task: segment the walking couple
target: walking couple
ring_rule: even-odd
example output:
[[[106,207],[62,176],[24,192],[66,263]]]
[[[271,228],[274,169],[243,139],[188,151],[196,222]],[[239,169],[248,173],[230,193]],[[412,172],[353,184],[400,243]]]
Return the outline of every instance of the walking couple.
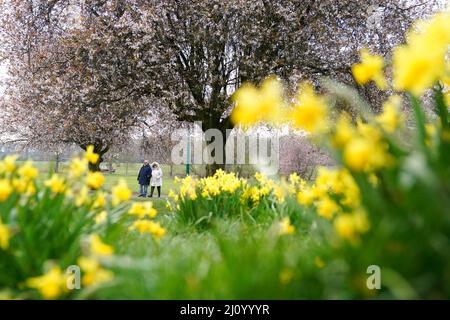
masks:
[[[147,197],[148,186],[151,185],[151,188],[149,197],[152,197],[154,192],[155,187],[157,188],[158,196],[159,197],[161,196],[162,176],[162,171],[158,163],[154,161],[150,166],[148,160],[144,160],[143,165],[140,170],[137,179],[140,186],[140,193],[139,197]]]

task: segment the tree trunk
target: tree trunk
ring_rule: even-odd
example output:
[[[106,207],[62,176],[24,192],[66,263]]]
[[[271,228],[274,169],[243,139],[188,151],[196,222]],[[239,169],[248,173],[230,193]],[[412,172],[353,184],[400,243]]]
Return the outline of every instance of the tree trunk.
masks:
[[[86,150],[89,145],[93,145],[94,147],[94,153],[98,154],[99,156],[97,163],[93,164],[94,163],[89,163],[89,170],[93,172],[100,171],[100,165],[103,161],[104,160],[103,157],[108,151],[110,147],[109,145],[105,145],[98,143],[100,144],[92,144],[80,146],[83,150]]]
[[[55,155],[55,166],[54,171],[55,173],[59,173],[60,157],[60,156],[59,152],[56,152]]]
[[[225,147],[228,137],[227,133],[227,129],[229,129],[233,128],[233,127],[229,119],[230,118],[228,118],[221,122],[220,121],[214,122],[212,126],[210,124],[209,126],[204,124],[202,126],[202,130],[206,130],[210,128],[212,128],[219,129],[222,133],[223,142],[222,149],[223,159],[222,163],[218,163],[206,164],[206,176],[209,176],[214,175],[215,172],[220,169],[225,170],[226,152]]]

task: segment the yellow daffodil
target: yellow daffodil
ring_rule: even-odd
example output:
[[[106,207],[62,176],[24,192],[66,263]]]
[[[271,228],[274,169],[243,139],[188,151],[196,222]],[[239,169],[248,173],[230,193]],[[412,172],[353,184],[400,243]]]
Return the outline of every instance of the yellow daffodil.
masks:
[[[136,230],[140,232],[141,233],[149,233],[153,235],[156,239],[160,239],[161,237],[165,235],[166,231],[159,223],[149,220],[147,220],[142,219],[136,221],[130,226],[130,230]]]
[[[13,188],[9,180],[5,179],[0,179],[0,202],[7,200],[13,191]]]
[[[12,185],[15,191],[20,194],[23,193],[24,193],[27,191],[29,182],[28,181],[26,178],[13,178],[11,182]]]
[[[87,187],[83,187],[76,193],[75,200],[75,205],[78,207],[80,207],[86,204],[89,200],[89,190]]]
[[[389,133],[393,133],[401,124],[403,120],[403,118],[400,112],[401,102],[401,97],[397,95],[392,95],[383,105],[383,112],[379,115],[375,117],[375,121],[379,123],[384,130]]]
[[[103,174],[99,172],[89,172],[86,179],[86,182],[89,187],[90,188],[96,190],[100,188],[104,184],[105,178]]]
[[[450,13],[439,13],[429,20],[418,23],[414,29],[407,35],[407,44],[398,47],[394,50],[393,57],[393,82],[395,90],[408,91],[419,96],[428,88],[445,75],[446,70],[445,61],[450,41]]]
[[[282,235],[286,234],[290,234],[294,233],[295,229],[295,228],[292,224],[291,226],[290,220],[287,216],[286,218],[282,218],[284,219],[279,223],[279,234]]]
[[[2,223],[1,218],[0,220],[0,248],[4,250],[8,249],[9,245],[9,241],[11,236],[11,232],[9,226],[5,224]]]
[[[350,115],[344,113],[339,115],[335,128],[335,133],[332,139],[333,146],[339,148],[343,147],[352,139],[355,134],[355,130],[352,126],[351,123]]]
[[[113,278],[114,274],[111,271],[103,269],[98,261],[98,260],[92,257],[85,257],[83,256],[78,259],[78,264],[83,272],[82,282],[83,286],[87,286],[97,285],[109,281]]]
[[[129,211],[128,212],[129,214],[138,216],[141,219],[147,216],[151,218],[154,218],[157,214],[157,212],[155,208],[153,208],[153,203],[151,202],[147,202],[143,203],[139,202],[134,202],[136,203],[133,203]]]
[[[98,162],[99,158],[99,154],[98,154],[94,152],[94,147],[93,145],[89,145],[86,149],[85,155],[85,159],[91,163],[91,164],[95,164]]]
[[[103,192],[97,192],[95,200],[92,206],[93,209],[96,209],[105,207],[106,203],[106,194]]]
[[[298,128],[303,129],[311,133],[322,133],[328,126],[328,122],[327,117],[328,109],[324,99],[315,94],[314,90],[311,84],[305,83],[300,86],[296,104],[290,116],[293,122],[293,125]]]
[[[283,119],[285,111],[285,105],[283,95],[283,90],[281,82],[274,77],[270,77],[263,81],[259,89],[251,84],[245,84],[240,88],[236,92],[233,96],[233,100],[235,103],[235,107],[232,112],[231,117],[233,123],[237,124],[241,124],[245,126],[253,125],[260,121],[263,121],[273,123],[278,123]]]
[[[340,209],[339,205],[335,201],[328,197],[324,197],[318,201],[317,204],[317,213],[321,216],[329,220],[336,214],[340,211]]]
[[[120,179],[117,185],[112,188],[112,196],[113,200],[112,201],[113,205],[117,205],[125,201],[127,201],[131,198],[132,194],[131,190],[129,189],[127,184],[125,180],[124,179]]]
[[[30,159],[28,162],[27,160],[23,166],[19,168],[18,172],[20,176],[24,178],[33,179],[37,177],[38,175],[38,171],[33,165],[33,163]]]
[[[366,49],[362,49],[360,52],[361,63],[355,64],[352,68],[352,72],[355,79],[358,84],[364,85],[370,81],[374,81],[380,89],[387,89],[387,83],[383,74],[383,69],[384,65],[383,58],[377,55],[373,55]]]
[[[99,256],[107,256],[111,255],[115,252],[114,251],[113,247],[102,242],[101,237],[97,234],[93,234],[90,239],[90,244],[91,254]]]
[[[75,178],[77,178],[81,176],[86,172],[88,171],[88,160],[84,158],[83,159],[77,158],[75,158],[70,161],[69,168],[69,176]]]
[[[38,290],[44,299],[54,299],[58,297],[63,294],[66,289],[66,276],[58,266],[54,266],[45,274],[41,276],[28,279],[26,283],[28,287],[33,288]]]
[[[46,180],[44,183],[44,185],[50,189],[53,193],[64,193],[64,192],[66,189],[65,181],[63,177],[59,176],[58,174],[54,174],[51,178]]]
[[[0,162],[0,174],[5,173],[3,172],[12,173],[16,168],[16,161],[18,158],[18,156],[16,155],[8,155],[1,161]]]

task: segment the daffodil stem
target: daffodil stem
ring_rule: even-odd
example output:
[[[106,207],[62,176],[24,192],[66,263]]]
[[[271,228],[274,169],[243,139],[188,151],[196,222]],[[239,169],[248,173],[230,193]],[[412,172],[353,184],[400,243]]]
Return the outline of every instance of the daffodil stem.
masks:
[[[425,115],[421,107],[419,99],[415,96],[411,94],[409,96],[411,101],[414,112],[415,115],[417,128],[419,141],[422,148],[426,148],[426,141],[425,120]]]

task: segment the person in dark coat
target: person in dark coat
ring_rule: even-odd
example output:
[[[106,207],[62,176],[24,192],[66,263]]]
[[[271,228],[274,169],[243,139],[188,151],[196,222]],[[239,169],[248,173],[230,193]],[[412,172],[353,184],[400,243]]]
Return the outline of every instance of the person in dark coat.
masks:
[[[139,197],[146,197],[149,184],[150,184],[150,180],[152,176],[152,170],[149,164],[149,160],[144,160],[143,165],[140,170],[138,175],[137,180],[140,186],[140,193]]]

